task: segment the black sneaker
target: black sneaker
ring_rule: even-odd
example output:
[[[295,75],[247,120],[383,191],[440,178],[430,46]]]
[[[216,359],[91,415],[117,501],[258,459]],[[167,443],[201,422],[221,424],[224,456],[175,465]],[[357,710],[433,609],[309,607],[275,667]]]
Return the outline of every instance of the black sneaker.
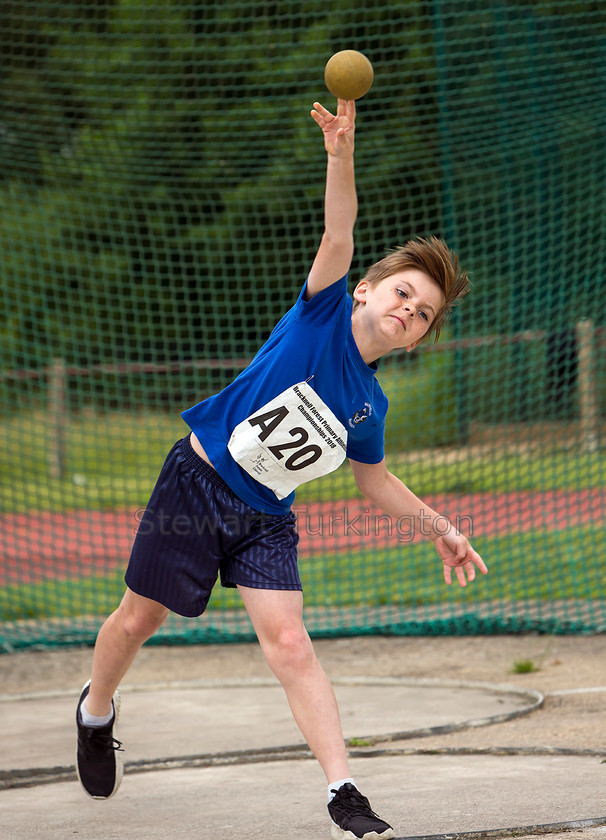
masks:
[[[116,739],[116,725],[119,713],[120,703],[119,692],[115,692],[112,702],[114,713],[113,721],[103,727],[88,727],[81,722],[80,705],[89,693],[90,679],[85,685],[79,698],[76,717],[78,740],[76,763],[78,777],[86,793],[93,799],[107,799],[114,795],[120,786],[123,773],[121,742]]]
[[[392,828],[372,811],[368,799],[361,794],[354,785],[346,782],[336,793],[334,797],[327,807],[333,822],[331,833],[333,840],[387,840],[395,836]]]

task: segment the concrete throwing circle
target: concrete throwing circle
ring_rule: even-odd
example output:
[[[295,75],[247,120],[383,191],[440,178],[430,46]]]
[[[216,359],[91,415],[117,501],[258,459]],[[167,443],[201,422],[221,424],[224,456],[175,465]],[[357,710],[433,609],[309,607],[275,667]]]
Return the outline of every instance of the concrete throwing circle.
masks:
[[[269,753],[303,751],[307,748],[293,719],[281,686],[273,679],[235,679],[231,680],[203,680],[123,686],[118,736],[125,744],[126,769],[151,769],[154,764],[199,757],[241,754],[248,763]],[[543,703],[541,692],[497,684],[444,680],[427,680],[386,677],[353,677],[333,680],[340,708],[344,735],[352,748],[498,723],[536,710]],[[11,771],[30,772],[30,784],[35,783],[36,771],[54,768],[57,776],[73,766],[75,704],[79,691],[47,692],[0,696],[0,711],[4,730],[0,772],[4,778],[3,786],[10,786]],[[46,724],[49,720],[57,722],[51,728]]]

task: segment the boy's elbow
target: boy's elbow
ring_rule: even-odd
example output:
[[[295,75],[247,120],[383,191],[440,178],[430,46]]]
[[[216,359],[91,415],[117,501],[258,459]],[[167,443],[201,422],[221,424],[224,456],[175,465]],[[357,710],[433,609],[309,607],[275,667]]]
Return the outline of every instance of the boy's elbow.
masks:
[[[344,276],[349,270],[353,256],[354,250],[353,237],[337,237],[325,231],[317,256],[315,264],[321,269],[322,275],[328,275],[337,280]]]
[[[342,258],[350,262],[353,256],[354,248],[354,244],[353,229],[348,232],[338,232],[327,230],[323,233],[322,243],[327,252],[337,258]]]
[[[360,493],[366,498],[372,501],[377,497],[385,483],[388,474],[383,461],[376,465],[369,465],[356,462],[354,466],[352,462],[352,469],[356,485]]]
[[[370,482],[356,482],[357,487],[361,495],[366,501],[375,506],[381,507],[381,501],[382,499],[379,487],[374,482]]]
[[[367,496],[366,486],[366,482],[354,475],[355,481],[356,486],[358,490],[363,496]]]

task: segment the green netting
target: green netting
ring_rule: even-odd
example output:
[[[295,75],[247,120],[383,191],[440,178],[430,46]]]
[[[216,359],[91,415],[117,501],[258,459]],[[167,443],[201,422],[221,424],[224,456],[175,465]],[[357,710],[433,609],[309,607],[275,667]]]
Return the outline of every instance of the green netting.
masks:
[[[415,235],[444,235],[473,277],[474,290],[438,343],[382,363],[379,376],[391,401],[387,446],[389,466],[415,491],[466,529],[490,566],[490,575],[465,590],[445,587],[431,544],[413,539],[405,522],[386,521],[357,494],[347,466],[297,494],[307,624],[314,635],[361,633],[599,632],[605,630],[605,485],[606,8],[601,2],[510,2],[506,0],[319,2],[99,0],[4,1],[0,9],[0,392],[0,644],[2,648],[92,642],[103,617],[118,603],[133,532],[166,452],[186,432],[179,411],[224,386],[242,368],[298,293],[321,236],[325,154],[309,110],[315,98],[334,105],[323,85],[323,64],[337,49],[357,48],[372,58],[375,86],[358,105],[357,174],[360,208],[352,283],[387,249]],[[208,613],[199,620],[169,618],[158,641],[235,640],[252,636],[235,592],[216,590]]]

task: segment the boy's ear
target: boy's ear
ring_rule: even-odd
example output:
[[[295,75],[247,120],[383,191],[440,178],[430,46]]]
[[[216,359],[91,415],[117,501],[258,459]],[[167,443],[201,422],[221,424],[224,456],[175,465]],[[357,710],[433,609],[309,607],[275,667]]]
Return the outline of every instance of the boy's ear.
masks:
[[[405,348],[406,352],[410,352],[416,348],[421,342],[422,341],[424,336],[423,337],[417,340]]]
[[[361,303],[366,302],[366,293],[370,284],[365,280],[361,280],[354,289],[353,294],[353,298],[357,301]]]

